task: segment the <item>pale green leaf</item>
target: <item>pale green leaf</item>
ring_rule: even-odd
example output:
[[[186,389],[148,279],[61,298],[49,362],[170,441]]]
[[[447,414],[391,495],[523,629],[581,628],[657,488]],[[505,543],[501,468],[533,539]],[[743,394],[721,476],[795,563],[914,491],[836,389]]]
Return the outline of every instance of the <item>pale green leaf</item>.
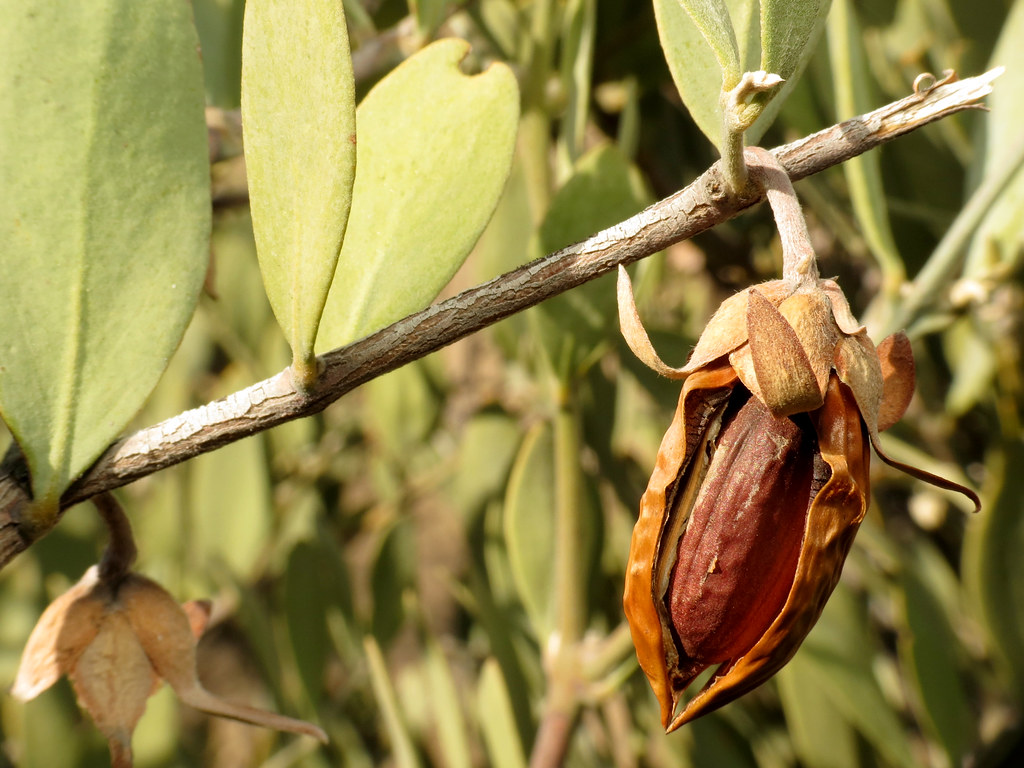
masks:
[[[481,714],[480,724],[488,754],[488,764],[497,768],[525,768],[527,764],[522,745],[516,727],[510,695],[500,666],[495,659],[491,658],[485,661],[481,670],[478,686],[478,710]]]
[[[654,0],[654,8],[661,45],[674,82],[684,103],[697,125],[715,146],[720,146],[723,131],[720,98],[723,87],[722,69],[714,52],[699,28],[679,0]],[[754,68],[760,54],[756,7],[756,0],[727,0],[726,4],[730,21],[729,32],[733,38],[732,46],[737,60],[735,77],[731,81],[734,86],[741,72]]]
[[[191,317],[207,266],[210,206],[202,75],[189,5],[178,0],[107,0],[84,4],[2,0],[0,7],[0,159],[0,301],[6,316],[0,332],[0,410],[28,459],[35,497],[50,509],[68,484],[88,467],[125,426],[155,385]]]
[[[385,458],[412,470],[410,458],[425,445],[429,434],[436,422],[440,408],[440,402],[428,376],[427,368],[421,360],[410,364],[375,379],[366,385],[366,405],[363,415],[368,434],[372,436],[375,446]]]
[[[357,109],[359,139],[353,203],[348,229],[316,345],[321,351],[347,343],[427,305],[451,278],[477,240],[498,201],[510,168],[518,117],[518,89],[512,72],[503,64],[493,64],[482,74],[467,77],[458,66],[469,50],[467,42],[451,38],[434,43],[407,60],[376,85]]]
[[[551,427],[546,423],[537,423],[526,436],[511,471],[505,505],[504,526],[510,566],[517,590],[535,631],[540,639],[544,640],[553,627],[553,599],[556,489],[554,443]]]
[[[774,119],[786,96],[798,79],[815,47],[828,11],[829,0],[810,0],[798,3],[814,15],[806,19],[794,11],[788,13],[779,1],[762,3],[759,14],[757,0],[724,0],[737,43],[739,73],[761,69],[782,76],[787,82],[755,100],[764,102],[760,117],[745,133],[747,144],[756,144]],[[700,129],[717,147],[722,139],[722,114],[719,100],[723,84],[718,61],[701,31],[681,5],[682,0],[653,0],[661,43],[673,79],[688,110]],[[726,89],[736,84],[725,78]],[[762,24],[770,24],[772,29],[765,31]]]
[[[471,768],[472,764],[470,740],[455,677],[438,637],[428,633],[425,639],[425,673],[429,687],[429,700],[437,730],[437,737],[444,764],[450,768]]]
[[[963,765],[968,759],[968,752],[977,741],[975,719],[960,668],[955,621],[959,623],[962,617],[949,615],[940,593],[941,586],[951,584],[957,589],[956,577],[939,551],[924,542],[915,542],[910,551],[905,554],[901,578],[904,631],[899,636],[902,666],[910,672],[910,682],[916,693],[914,700],[922,709],[924,724],[933,737],[946,750],[950,765]]]
[[[1019,555],[1024,548],[1024,517],[1021,513],[1021,500],[1024,496],[1024,442],[1019,438],[1005,440],[990,451],[985,467],[987,479],[983,513],[968,519],[964,541],[962,569],[964,582],[976,617],[982,623],[987,644],[993,649],[1001,684],[1020,700],[1024,695],[1024,562]]]
[[[831,0],[761,0],[761,69],[776,74],[787,80],[794,79],[803,69],[810,57],[822,31],[825,19],[828,14]]]
[[[390,741],[394,765],[398,768],[417,768],[421,765],[407,727],[401,716],[397,699],[381,649],[372,636],[365,636],[364,646],[371,683],[381,713],[382,723]]]
[[[1020,97],[1024,84],[1024,14],[1024,0],[1017,0],[1009,12],[990,60],[990,67],[1003,66],[1007,69],[996,82],[993,92],[985,101],[990,112],[982,123],[985,151],[978,154],[969,174],[979,187],[985,179],[996,175],[1019,157],[1022,141],[1021,125],[1024,120],[1024,101]],[[1012,262],[1017,259],[1024,237],[1020,223],[1024,213],[1024,171],[1018,171],[993,205],[973,237],[964,274],[975,279],[987,277],[997,262]]]
[[[314,343],[335,270],[351,207],[356,157],[355,95],[353,73],[342,3],[335,0],[315,0],[298,7],[288,0],[250,0],[246,5],[243,42],[242,107],[246,162],[254,231],[264,283],[274,312],[288,339],[299,380],[308,384],[315,378]]]
[[[449,0],[409,0],[409,6],[415,15],[419,32],[426,37],[431,37],[444,20],[448,10],[448,6],[454,4]]]
[[[241,42],[245,0],[191,0],[200,42],[208,102],[224,109],[238,108],[240,101],[241,56]]]
[[[531,245],[535,258],[581,240],[642,210],[650,201],[650,195],[636,169],[614,144],[601,144],[580,158],[568,179],[556,193]],[[531,320],[539,323],[538,333],[540,341],[555,366],[568,364],[573,371],[583,367],[601,343],[618,337],[614,276],[608,275],[546,302],[531,314]]]
[[[829,683],[824,677],[825,670],[808,654],[798,653],[776,676],[778,690],[793,748],[802,764],[819,768],[857,768],[859,764],[857,757],[856,733],[848,721],[835,706],[826,693]]]
[[[725,0],[675,0],[684,9],[711,49],[720,69],[724,89],[728,90],[737,83],[741,74],[741,66],[738,43],[729,9]]]
[[[216,562],[227,566],[233,574],[242,577],[253,575],[270,543],[273,526],[273,515],[270,481],[264,435],[258,434],[197,457],[188,463],[190,482],[189,529],[192,539],[191,552],[195,553],[200,562]],[[221,385],[225,394],[243,387],[247,381],[244,368],[233,366],[225,372]]]
[[[520,438],[520,428],[514,419],[500,412],[483,412],[471,418],[458,436],[458,472],[455,477],[451,493],[458,507],[467,517],[479,514],[487,502],[503,492],[510,467],[514,459]]]
[[[573,0],[567,5],[563,21],[564,27],[560,66],[560,78],[567,99],[558,151],[560,163],[559,171],[568,173],[584,150],[589,110],[592,99],[591,91],[596,25],[596,13],[595,0]]]
[[[992,381],[998,370],[1000,362],[999,336],[1000,331],[974,315],[956,320],[941,338],[946,357],[951,366],[952,380],[946,393],[945,407],[950,415],[961,416],[981,401],[989,399],[992,395]]]
[[[762,0],[760,25],[761,35],[761,60],[757,67],[750,65],[749,69],[757,68],[784,78],[784,84],[765,93],[755,95],[752,101],[761,103],[761,113],[752,127],[745,132],[747,144],[756,144],[774,120],[788,95],[796,85],[815,50],[820,39],[832,0]]]
[[[870,640],[867,633],[867,618],[865,608],[858,597],[841,581],[823,612],[821,618],[800,649],[801,660],[820,682],[820,689],[839,713],[871,743],[872,747],[892,765],[902,768],[912,768],[915,764],[906,732],[902,728],[899,716],[888,704],[873,672]]]

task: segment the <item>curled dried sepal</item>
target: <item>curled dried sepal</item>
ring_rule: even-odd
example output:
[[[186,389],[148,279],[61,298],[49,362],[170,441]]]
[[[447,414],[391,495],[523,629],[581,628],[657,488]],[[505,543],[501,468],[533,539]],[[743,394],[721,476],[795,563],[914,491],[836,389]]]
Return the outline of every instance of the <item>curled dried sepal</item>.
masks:
[[[103,604],[90,598],[91,593],[98,582],[98,568],[93,565],[73,587],[53,601],[44,611],[28,639],[11,693],[21,701],[31,700],[50,687],[69,669],[73,667],[84,649],[96,636],[104,614]]]
[[[621,333],[634,355],[651,369],[668,378],[684,378],[687,373],[684,369],[671,367],[664,363],[655,351],[641,320],[636,305],[631,281],[627,272],[623,266],[619,264],[617,278],[617,299]]]
[[[661,567],[660,553],[671,551],[671,542],[677,542],[687,523],[685,512],[698,493],[707,468],[702,459],[717,436],[725,406],[738,377],[729,365],[701,369],[686,379],[673,420],[661,443],[656,464],[647,489],[641,500],[639,519],[634,528],[625,581],[624,606],[640,665],[647,676],[661,707],[662,722],[667,725],[671,720],[677,697],[670,679],[670,671],[679,668],[679,654],[674,644],[666,642],[672,631],[663,603],[668,576]],[[668,510],[684,510],[684,514],[668,517]]]
[[[203,688],[196,674],[196,641],[209,617],[208,603],[188,603],[184,609],[157,583],[136,573],[121,574],[115,582],[104,580],[98,567],[93,565],[73,588],[53,602],[45,611],[30,637],[11,693],[26,702],[53,685],[62,673],[69,676],[79,702],[109,741],[114,765],[131,766],[131,736],[148,700],[163,678],[183,702],[205,712],[273,729],[309,735],[326,743],[326,733],[309,723],[218,699]]]

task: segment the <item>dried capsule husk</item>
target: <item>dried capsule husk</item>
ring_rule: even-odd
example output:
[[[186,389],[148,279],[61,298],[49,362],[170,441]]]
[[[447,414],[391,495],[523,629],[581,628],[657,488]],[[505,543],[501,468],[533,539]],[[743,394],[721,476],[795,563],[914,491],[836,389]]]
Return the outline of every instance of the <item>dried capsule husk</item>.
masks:
[[[867,442],[852,392],[833,375],[821,408],[811,416],[775,418],[736,381],[734,372],[727,367],[698,372],[687,379],[674,420],[664,440],[657,467],[642,501],[627,573],[625,607],[641,665],[660,701],[663,723],[669,731],[732,700],[764,682],[789,660],[817,619],[838,579],[846,554],[867,508]],[[702,670],[718,665],[717,671],[700,692],[674,717],[682,692]],[[659,535],[650,536],[656,520]],[[774,457],[765,454],[775,445]]]
[[[748,148],[745,155],[753,176],[761,181],[778,224],[783,248],[783,278],[748,288],[726,300],[709,321],[685,367],[671,368],[657,356],[637,312],[628,275],[620,268],[618,288],[620,322],[624,338],[640,360],[663,376],[686,379],[673,422],[664,438],[633,534],[623,603],[640,663],[660,703],[663,724],[670,730],[723,705],[763,683],[789,660],[812,628],[836,584],[868,502],[869,444],[885,462],[919,479],[967,495],[979,509],[978,496],[968,488],[890,459],[880,447],[879,432],[896,422],[908,406],[914,390],[914,364],[908,338],[898,332],[875,347],[834,281],[820,278],[806,226],[786,171],[766,149]],[[675,715],[683,691],[699,673],[717,666],[706,686]]]
[[[816,440],[808,418],[773,417],[761,403],[740,387],[733,391],[706,476],[674,553],[663,550],[661,567],[670,569],[667,603],[671,621],[686,666],[692,667],[693,677],[709,665],[722,663],[742,654],[759,639],[783,606],[793,579],[813,487],[824,485],[823,463],[815,473]],[[686,511],[672,508],[669,515],[686,515]]]
[[[764,682],[788,661],[813,626],[834,586],[867,506],[869,444],[889,464],[934,485],[963,493],[978,505],[973,491],[887,457],[879,445],[879,431],[893,425],[907,407],[914,389],[913,357],[905,334],[890,335],[877,349],[854,319],[838,286],[830,280],[774,281],[745,290],[724,302],[702,335],[686,367],[673,370],[657,357],[636,314],[627,277],[620,273],[619,295],[624,334],[639,357],[664,375],[686,378],[674,419],[663,440],[633,535],[623,601],[639,660],[660,703],[663,723],[669,730],[723,705]],[[676,716],[682,693],[699,673],[718,666],[705,688]],[[771,439],[757,448],[730,435],[750,435],[761,430]],[[750,497],[748,512],[740,513],[746,488]]]

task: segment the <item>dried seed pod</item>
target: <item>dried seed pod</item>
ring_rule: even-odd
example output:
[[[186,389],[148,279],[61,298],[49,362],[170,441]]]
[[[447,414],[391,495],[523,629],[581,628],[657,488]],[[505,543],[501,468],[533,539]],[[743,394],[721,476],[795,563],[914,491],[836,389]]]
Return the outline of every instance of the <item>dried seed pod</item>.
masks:
[[[164,679],[183,702],[205,712],[265,727],[309,735],[326,743],[326,734],[315,725],[273,713],[227,702],[204,690],[196,673],[196,641],[208,622],[211,606],[202,601],[180,605],[159,584],[128,569],[136,552],[126,516],[111,496],[101,498],[97,504],[111,532],[111,541],[101,565],[91,567],[78,583],[48,606],[29,637],[11,694],[25,702],[34,698],[66,674],[71,681],[80,705],[87,711],[108,741],[114,768],[129,768],[132,764],[131,737],[149,698]]]
[[[877,350],[851,312],[838,284],[819,278],[804,224],[785,172],[765,150],[747,151],[753,174],[765,181],[784,244],[784,278],[752,287],[726,300],[712,317],[684,368],[670,368],[658,358],[639,319],[626,272],[620,269],[618,294],[623,335],[639,358],[661,374],[685,380],[673,422],[663,440],[633,534],[626,576],[624,607],[640,663],[660,703],[663,725],[670,730],[725,704],[766,681],[790,659],[817,620],[837,581],[868,503],[869,444],[889,464],[934,485],[963,493],[979,507],[978,495],[967,488],[889,459],[879,447],[878,431],[892,425],[908,406],[915,385],[911,344],[902,333],[887,338]],[[701,671],[716,666],[716,671],[702,690],[676,715],[684,690]]]

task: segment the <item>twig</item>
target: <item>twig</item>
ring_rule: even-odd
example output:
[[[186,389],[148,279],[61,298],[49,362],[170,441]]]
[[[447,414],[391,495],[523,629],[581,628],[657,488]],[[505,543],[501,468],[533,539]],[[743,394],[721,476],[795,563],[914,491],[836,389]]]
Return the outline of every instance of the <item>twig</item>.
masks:
[[[634,216],[595,235],[407,317],[367,337],[322,356],[323,374],[314,389],[305,395],[296,392],[286,371],[221,399],[166,420],[114,444],[62,497],[62,509],[273,426],[318,412],[359,385],[439,349],[500,320],[611,271],[621,264],[630,264],[728,220],[761,200],[756,189],[736,197],[727,196],[716,164],[685,188]],[[925,125],[965,109],[980,107],[979,100],[991,92],[991,81],[1002,72],[999,68],[980,76],[939,85],[773,150],[793,181],[815,174]],[[0,568],[29,546],[31,534],[19,527],[20,511],[28,501],[26,469],[20,457],[11,453],[0,468]]]

